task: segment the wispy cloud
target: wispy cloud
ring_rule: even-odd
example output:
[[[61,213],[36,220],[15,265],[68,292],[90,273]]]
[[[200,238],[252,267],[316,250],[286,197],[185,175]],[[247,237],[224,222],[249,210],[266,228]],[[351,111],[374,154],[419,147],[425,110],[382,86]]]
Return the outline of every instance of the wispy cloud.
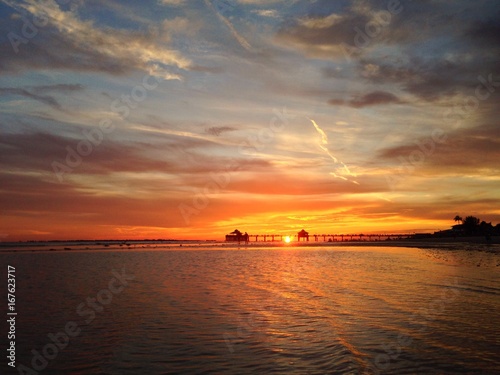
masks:
[[[209,0],[205,0],[205,3],[229,29],[232,35],[244,49],[245,49],[249,51],[253,48],[251,46],[245,38],[241,35],[239,33],[227,17],[226,17],[216,10],[214,6]]]
[[[222,133],[236,130],[235,128],[227,126],[222,126],[218,127],[211,127],[205,130],[209,135],[220,136]]]
[[[15,95],[20,96],[34,100],[47,105],[53,108],[59,110],[63,110],[60,104],[54,97],[47,95],[40,95],[29,91],[25,89],[15,88],[0,88],[0,95]]]
[[[92,20],[81,20],[75,10],[63,11],[54,0],[40,2],[33,0],[24,0],[17,2],[3,0],[1,1],[20,12],[33,15],[43,14],[47,16],[48,23],[31,42],[39,48],[39,53],[26,58],[26,52],[15,54],[5,50],[11,47],[4,43],[1,53],[0,63],[13,71],[31,67],[50,69],[58,68],[65,69],[104,71],[117,74],[134,69],[139,69],[166,79],[179,79],[180,75],[171,71],[168,66],[184,69],[189,68],[191,62],[179,53],[156,42],[153,34],[133,32],[111,28],[101,29]],[[27,52],[27,48],[20,50]]]
[[[274,9],[261,9],[257,10],[252,10],[252,13],[256,14],[263,17],[278,18],[280,17],[280,15],[278,11]]]
[[[382,91],[375,91],[359,96],[354,96],[350,101],[345,101],[342,99],[333,99],[329,100],[329,104],[334,105],[348,105],[354,108],[361,108],[369,106],[383,105],[392,104],[400,104],[405,103],[394,94]]]
[[[159,0],[159,3],[163,5],[170,6],[180,6],[184,5],[186,1],[184,0]]]
[[[340,171],[330,172],[330,174],[337,178],[347,181],[349,180],[345,175],[352,177],[356,177],[356,175],[351,172],[346,164],[332,155],[328,148],[328,139],[326,134],[317,124],[313,119],[310,119],[311,123],[312,123],[316,130],[321,136],[321,141],[319,144],[320,148],[333,160],[335,164],[340,164]],[[352,180],[350,181],[356,184],[360,184],[356,181]]]

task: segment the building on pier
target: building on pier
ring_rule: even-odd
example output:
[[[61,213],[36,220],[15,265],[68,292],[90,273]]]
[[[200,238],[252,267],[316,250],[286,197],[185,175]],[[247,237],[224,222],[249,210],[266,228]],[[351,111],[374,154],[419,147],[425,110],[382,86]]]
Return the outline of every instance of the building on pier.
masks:
[[[243,241],[246,243],[250,242],[249,241],[249,236],[247,232],[244,233],[244,234],[237,229],[234,230],[234,231],[227,235],[225,240],[228,242],[237,242],[239,243]]]
[[[309,233],[307,232],[303,229],[299,232],[298,231],[297,238],[299,242],[300,242],[302,238],[307,239],[305,240],[309,241]]]

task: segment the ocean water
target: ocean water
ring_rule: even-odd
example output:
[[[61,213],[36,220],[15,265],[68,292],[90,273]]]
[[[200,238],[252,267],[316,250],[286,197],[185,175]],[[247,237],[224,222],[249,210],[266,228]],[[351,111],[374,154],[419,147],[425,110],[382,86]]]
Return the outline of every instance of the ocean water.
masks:
[[[24,373],[10,367],[3,355],[1,374],[20,373],[65,374],[500,374],[500,258],[498,251],[442,250],[356,246],[228,248],[218,245],[124,249],[113,247],[102,251],[75,249],[66,251],[0,252],[1,276],[6,281],[7,264],[16,268],[16,366],[24,366]],[[7,304],[7,282],[0,292],[4,311]],[[1,334],[4,354],[8,328],[4,321]]]

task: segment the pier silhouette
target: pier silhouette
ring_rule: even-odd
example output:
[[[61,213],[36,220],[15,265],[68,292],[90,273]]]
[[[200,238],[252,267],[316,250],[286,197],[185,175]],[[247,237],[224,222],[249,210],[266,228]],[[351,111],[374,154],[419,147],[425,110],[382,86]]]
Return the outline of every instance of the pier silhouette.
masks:
[[[270,242],[283,241],[287,236],[294,242],[299,242],[304,239],[307,241],[314,239],[314,242],[335,242],[358,241],[372,241],[395,240],[409,239],[413,237],[413,234],[339,234],[307,234],[305,237],[298,234],[293,235],[277,234],[248,234],[248,242]],[[228,238],[226,241],[230,241]]]

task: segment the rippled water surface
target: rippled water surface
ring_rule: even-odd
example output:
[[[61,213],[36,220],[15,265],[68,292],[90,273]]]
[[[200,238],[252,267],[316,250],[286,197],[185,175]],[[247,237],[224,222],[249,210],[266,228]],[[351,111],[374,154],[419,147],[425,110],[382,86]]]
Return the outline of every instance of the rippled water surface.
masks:
[[[33,349],[41,353],[50,341],[48,334],[63,331],[67,322],[75,322],[82,331],[45,364],[44,374],[255,374],[280,373],[285,374],[500,374],[500,258],[497,253],[460,250],[428,250],[382,247],[261,248],[244,250],[200,247],[188,250],[162,249],[4,253],[0,255],[3,278],[8,264],[16,267],[17,326],[16,363],[32,367]],[[117,282],[112,270],[128,275],[128,280]],[[2,301],[6,301],[6,288],[2,288]]]

